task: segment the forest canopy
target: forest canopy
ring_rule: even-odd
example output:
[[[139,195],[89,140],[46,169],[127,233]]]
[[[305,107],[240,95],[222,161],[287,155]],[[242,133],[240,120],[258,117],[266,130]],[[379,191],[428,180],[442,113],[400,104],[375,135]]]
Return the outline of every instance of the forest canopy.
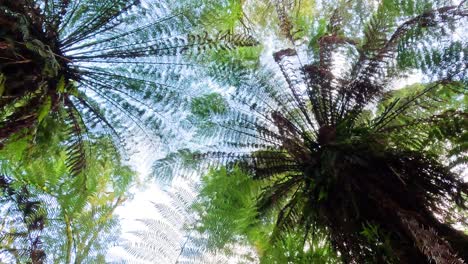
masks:
[[[467,47],[468,5],[466,1],[424,0],[219,0],[158,1],[154,0],[0,0],[0,231],[0,263],[366,263],[468,263],[468,131]],[[143,219],[124,212],[130,206],[144,214]],[[146,188],[158,189],[143,201],[138,200]]]

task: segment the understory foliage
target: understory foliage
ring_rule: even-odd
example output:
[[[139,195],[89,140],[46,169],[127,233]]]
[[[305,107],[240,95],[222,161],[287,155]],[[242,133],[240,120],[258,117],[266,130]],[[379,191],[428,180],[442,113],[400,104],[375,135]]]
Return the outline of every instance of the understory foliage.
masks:
[[[202,230],[214,236],[212,246],[223,245],[231,235],[249,235],[243,221],[252,224],[276,221],[268,237],[272,246],[287,241],[289,236],[300,235],[301,248],[306,248],[317,234],[324,234],[341,261],[348,263],[462,263],[467,261],[468,236],[451,224],[467,229],[466,217],[468,185],[456,170],[466,164],[466,108],[467,41],[457,38],[460,28],[466,27],[468,12],[465,4],[440,1],[408,1],[386,0],[367,6],[351,1],[337,1],[329,4],[335,8],[320,15],[313,22],[312,32],[300,39],[289,36],[290,46],[272,54],[279,74],[267,70],[253,71],[233,65],[225,71],[231,71],[230,78],[218,77],[217,81],[236,88],[230,99],[227,114],[211,119],[216,129],[200,136],[201,152],[194,152],[192,157],[204,160],[211,164],[225,164],[230,174],[223,170],[208,174],[217,186],[206,185],[201,204],[208,212],[201,218]],[[235,172],[235,164],[262,186],[256,195],[250,197],[255,203],[233,200],[242,189],[225,185],[244,181],[244,177]],[[423,83],[396,90],[397,84],[415,72],[422,76]],[[236,206],[243,206],[256,216],[256,221],[245,215],[240,219],[230,215]],[[219,216],[229,228],[221,230],[215,219]],[[223,198],[235,204],[222,204]],[[326,12],[328,4],[322,4]]]
[[[323,233],[317,232],[305,241],[303,235],[304,230],[300,228],[287,234],[280,240],[270,243],[269,236],[273,230],[278,211],[274,210],[263,219],[259,219],[256,206],[256,201],[261,193],[262,187],[267,186],[264,182],[255,180],[248,174],[242,171],[238,166],[229,170],[224,167],[218,170],[212,170],[202,178],[201,187],[198,198],[192,206],[199,219],[193,229],[207,237],[207,247],[212,249],[221,250],[232,244],[247,244],[253,246],[260,258],[260,263],[338,263],[338,259]]]
[[[128,190],[136,175],[129,167],[122,164],[120,156],[112,146],[112,140],[107,137],[97,136],[83,141],[84,146],[89,152],[90,159],[86,168],[78,174],[70,172],[67,165],[68,147],[60,143],[68,136],[56,118],[46,117],[40,126],[46,126],[35,134],[35,144],[30,144],[31,140],[24,137],[5,146],[0,152],[1,185],[0,194],[0,209],[2,213],[0,235],[0,262],[10,263],[103,263],[107,250],[119,236],[119,227],[117,219],[113,211],[129,197]]]

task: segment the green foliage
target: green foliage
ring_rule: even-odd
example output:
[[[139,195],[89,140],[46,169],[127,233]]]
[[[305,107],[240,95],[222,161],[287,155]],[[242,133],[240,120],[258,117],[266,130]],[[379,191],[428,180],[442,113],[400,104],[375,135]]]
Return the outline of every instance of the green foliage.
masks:
[[[202,119],[206,119],[213,115],[221,115],[226,113],[228,108],[227,102],[220,94],[216,93],[211,93],[206,95],[192,99],[191,104],[191,112],[198,118]]]
[[[217,65],[237,65],[240,67],[248,69],[254,69],[259,66],[259,58],[262,51],[262,47],[258,46],[254,46],[252,47],[240,47],[234,50],[222,50],[214,52],[207,52],[207,57]]]
[[[296,40],[308,36],[312,33],[312,28],[314,23],[315,17],[320,14],[320,10],[316,10],[316,0],[310,0],[295,1],[283,0],[278,1],[274,0],[263,0],[261,1],[246,1],[244,8],[246,11],[246,16],[253,27],[260,27],[260,30],[267,30],[272,31],[282,39],[289,38]]]
[[[44,104],[40,106],[38,116],[38,122],[41,122],[49,113],[51,109],[52,105],[52,99],[49,97],[47,97]]]
[[[152,174],[158,180],[166,184],[170,182],[174,179],[175,175],[180,174],[184,175],[188,171],[199,171],[199,161],[196,157],[200,152],[195,152],[189,149],[181,149],[176,152],[168,154],[167,156],[154,162]]]
[[[225,167],[218,170],[212,170],[202,178],[203,186],[199,194],[201,198],[193,207],[199,213],[202,218],[201,225],[196,228],[201,233],[209,232],[211,234],[208,238],[208,246],[216,248],[221,248],[227,244],[235,242],[236,237],[241,236],[248,236],[250,232],[255,232],[255,227],[257,222],[256,218],[255,199],[258,194],[259,188],[258,183],[255,182],[239,168],[235,168],[229,172]]]
[[[213,4],[213,3],[208,4],[209,8],[202,14],[200,18],[203,24],[205,29],[209,31],[224,31],[233,32],[237,27],[242,26],[244,19],[243,5],[246,0],[221,0]]]
[[[368,223],[364,225],[363,224],[363,228],[360,234],[365,237],[374,248],[375,251],[380,251],[379,256],[383,256],[383,260],[388,263],[396,263],[397,261],[392,251],[392,247],[390,241],[389,234],[379,228],[378,225]],[[370,259],[369,262],[378,262],[378,259]]]
[[[60,66],[51,48],[40,41],[36,39],[30,41],[26,41],[24,44],[27,49],[39,55],[40,60],[43,61],[43,65],[42,74],[47,77],[53,78],[57,78],[58,73],[60,69]]]
[[[217,170],[212,170],[202,177],[202,185],[198,200],[192,205],[200,218],[195,230],[207,235],[207,243],[209,248],[226,250],[230,244],[241,243],[247,243],[255,248],[260,257],[260,263],[336,263],[336,257],[330,247],[324,235],[317,232],[313,239],[303,241],[303,233],[307,231],[299,228],[278,240],[272,239],[276,210],[274,210],[264,218],[259,216],[257,210],[259,196],[266,185],[252,179],[250,175],[244,172],[238,167],[229,170],[224,167]]]
[[[378,115],[387,112],[390,108],[397,109],[410,101],[414,100],[413,107],[404,109],[397,117],[388,121],[386,131],[390,131],[389,138],[396,148],[407,148],[412,150],[425,152],[435,156],[442,156],[446,159],[451,161],[452,166],[459,165],[466,162],[463,152],[467,150],[466,142],[467,132],[466,113],[468,108],[467,101],[467,94],[465,90],[465,84],[460,82],[451,82],[439,85],[429,84],[423,85],[417,84],[398,90],[391,92],[378,106]]]
[[[195,125],[197,129],[196,131],[197,135],[209,135],[216,132],[216,127],[212,121],[218,118],[222,118],[229,110],[229,106],[227,101],[221,94],[217,93],[211,93],[202,96],[193,98],[191,101],[191,114],[188,118],[187,121]]]
[[[295,38],[300,39],[306,36],[309,36],[313,31],[314,18],[317,16],[318,11],[316,7],[316,0],[303,0],[305,1],[300,1],[295,5],[293,10],[291,11],[292,15],[292,20],[293,26],[292,30]]]
[[[192,64],[181,62],[190,58],[200,60],[203,54],[218,50],[232,50],[240,46],[252,46],[258,43],[247,34],[238,34],[221,27],[212,32],[198,28],[202,17],[222,8],[216,3],[204,3],[198,11],[199,4],[188,1],[178,3],[127,1],[104,1],[97,3],[90,1],[45,1],[38,0],[20,4],[2,3],[0,7],[0,19],[8,21],[7,30],[2,31],[0,57],[8,62],[0,66],[0,73],[5,76],[5,95],[0,102],[0,140],[4,140],[16,133],[33,133],[47,114],[65,111],[69,113],[69,123],[80,124],[80,131],[75,130],[74,136],[79,137],[85,131],[110,134],[116,144],[137,142],[137,137],[145,137],[152,145],[177,136],[171,130],[174,126],[168,119],[177,118],[172,106],[177,105],[178,110],[189,110],[191,94],[181,87],[189,87],[195,80],[195,69]],[[230,20],[238,21],[237,15]],[[236,6],[236,0],[229,3]]]
[[[72,259],[78,263],[89,263],[103,256],[109,246],[109,242],[116,238],[118,223],[112,211],[125,200],[135,175],[131,169],[121,163],[119,154],[115,152],[111,139],[104,137],[89,138],[85,143],[90,157],[85,170],[76,175],[72,174],[67,162],[68,147],[62,143],[67,136],[66,131],[61,131],[62,124],[54,118],[47,117],[42,121],[41,128],[36,132],[34,145],[28,137],[15,140],[5,146],[0,152],[2,174],[11,177],[11,187],[17,190],[26,189],[40,202],[42,207],[46,210],[44,228],[40,236],[45,243],[44,250],[47,260],[56,263],[71,263]],[[17,223],[12,222],[7,234],[16,228]],[[22,248],[21,240],[13,242],[18,249]],[[74,247],[77,253],[71,253]]]
[[[282,239],[270,247],[263,253],[263,257],[261,259],[261,263],[268,264],[273,263],[277,264],[286,263],[304,264],[315,263],[321,263],[325,264],[340,263],[335,253],[323,235],[318,234],[312,239],[304,243],[303,238],[303,234],[304,230],[299,230],[287,234]]]
[[[311,25],[313,25],[313,31],[312,29],[313,34],[309,43],[309,46],[316,52],[320,51],[319,50],[319,39],[324,36],[327,32],[327,20],[323,18],[319,20],[315,23]]]

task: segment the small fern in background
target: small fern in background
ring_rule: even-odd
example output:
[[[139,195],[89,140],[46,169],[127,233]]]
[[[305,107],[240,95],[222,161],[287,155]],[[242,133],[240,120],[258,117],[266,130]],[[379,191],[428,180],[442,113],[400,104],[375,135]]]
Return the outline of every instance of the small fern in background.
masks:
[[[229,250],[215,250],[208,245],[205,235],[193,229],[198,219],[197,213],[192,210],[192,204],[198,191],[196,182],[197,174],[183,175],[178,171],[177,176],[173,178],[171,185],[164,190],[164,194],[159,196],[161,201],[152,202],[152,209],[151,218],[136,219],[133,230],[125,235],[126,239],[116,247],[124,250],[119,253],[119,260],[111,263],[152,263],[156,262],[165,263],[250,263],[256,259],[255,254],[246,245],[232,243]]]

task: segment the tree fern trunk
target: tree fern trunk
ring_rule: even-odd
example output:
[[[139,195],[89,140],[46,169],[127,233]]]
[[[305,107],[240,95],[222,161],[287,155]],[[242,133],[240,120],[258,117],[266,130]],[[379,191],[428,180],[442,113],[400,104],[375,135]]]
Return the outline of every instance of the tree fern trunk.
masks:
[[[430,227],[426,227],[420,223],[413,217],[408,214],[402,212],[398,212],[398,214],[401,218],[402,223],[406,228],[408,233],[412,236],[414,240],[416,245],[423,254],[426,255],[429,261],[433,261],[437,264],[443,264],[448,263],[457,264],[461,264],[465,263],[454,251],[449,243],[444,238],[440,237],[434,228]]]

